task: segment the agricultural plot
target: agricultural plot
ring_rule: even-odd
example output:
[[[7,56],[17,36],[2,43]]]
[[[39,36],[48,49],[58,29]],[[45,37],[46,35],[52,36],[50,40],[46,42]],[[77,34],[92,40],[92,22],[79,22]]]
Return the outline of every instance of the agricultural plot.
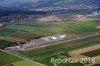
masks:
[[[10,54],[2,51],[0,49],[0,66],[5,65],[6,65],[16,62],[22,61],[23,59],[16,56]]]
[[[91,65],[94,66],[100,66],[100,64],[94,64],[96,65]]]
[[[5,40],[9,40],[13,42],[18,41],[25,41],[26,39],[30,40],[36,38],[48,36],[53,35],[58,33],[59,34],[64,34],[68,37],[67,38],[74,38],[72,37],[76,38],[80,36],[88,35],[92,33],[100,31],[100,28],[96,27],[99,26],[100,26],[100,21],[92,20],[86,20],[88,21],[72,22],[60,22],[48,24],[49,23],[43,23],[39,22],[30,24],[10,24],[6,26],[4,26],[0,33],[0,36],[6,36],[5,39]],[[67,42],[68,39],[65,40],[67,41],[65,42],[63,42],[59,41],[54,43],[50,43],[50,45],[38,48],[36,48],[29,50],[23,51],[19,51],[15,50],[14,52],[19,54],[19,55],[27,57],[32,59],[33,60],[46,65],[49,66],[54,66],[54,64],[53,65],[50,61],[50,58],[54,57],[55,58],[60,58],[64,57],[64,58],[68,57],[72,57],[67,53],[71,50],[74,50],[80,48],[86,47],[98,44],[100,43],[100,35],[96,35],[98,36],[94,36],[86,38],[70,41]],[[35,63],[32,63],[32,62],[15,57],[13,59],[13,57],[8,55],[7,57],[5,57],[6,55],[7,54],[1,53],[0,56],[1,60],[3,57],[7,58],[9,60],[4,59],[2,62],[0,59],[0,61],[2,64],[3,65],[10,64],[10,63],[15,66],[41,66]],[[55,65],[60,66],[83,66],[85,65],[80,63],[76,63],[74,64],[55,64]],[[96,53],[100,51],[99,50],[97,51],[96,49]],[[3,45],[5,44],[4,42]],[[94,50],[93,52],[95,52]],[[99,55],[98,53],[97,55]],[[9,56],[9,59],[8,57]]]
[[[80,54],[82,55],[92,57],[94,57],[100,55],[100,49],[98,49],[88,52]]]
[[[79,55],[82,54],[83,56],[84,53],[93,52],[91,51],[95,52],[97,50],[99,53],[100,44],[96,45],[84,48],[77,50],[70,52],[73,54]],[[95,54],[95,53],[94,52],[94,54]],[[90,53],[90,55],[91,55],[91,54]]]
[[[74,57],[76,57],[77,55],[78,58],[85,57],[95,58],[95,63],[100,63],[100,44],[96,44],[98,45],[94,45],[92,46],[79,49],[69,52],[71,56],[72,55]],[[97,66],[98,66],[98,65],[97,64]]]
[[[7,36],[11,35],[16,31],[12,30],[4,29],[0,29],[0,36]]]
[[[67,51],[72,50],[84,47],[89,46],[96,45],[94,44],[99,44],[100,43],[99,39],[100,41],[100,37],[98,36],[93,36],[93,37],[82,39],[77,40],[69,42],[59,43],[45,47],[43,47],[35,49],[28,51],[14,51],[20,54],[35,60],[41,63],[48,65],[50,65],[50,62],[49,61],[47,62],[48,61],[40,62],[43,61],[43,58],[45,61],[46,57],[48,60],[48,57],[52,57],[54,55],[58,55],[62,52],[69,52]],[[40,59],[41,61],[39,61]]]
[[[50,24],[46,23],[36,22],[38,23],[24,24],[11,24],[4,26],[2,30],[0,30],[1,31],[0,34],[2,36],[8,36],[6,37],[7,39],[8,40],[13,41],[15,40],[10,40],[13,38],[18,40],[18,41],[20,40],[24,41],[22,40],[27,40],[28,38],[28,40],[32,39],[36,37],[41,37],[53,35],[58,33],[59,34],[66,34],[67,38],[73,38],[79,36],[83,36],[88,34],[94,32],[100,31],[100,29],[95,27],[100,25],[100,22],[98,21],[81,21],[79,22],[59,22]],[[19,37],[19,40],[18,39]]]
[[[16,55],[16,56],[2,51],[0,49],[0,66],[34,66],[32,65],[37,66],[44,66],[41,64],[33,61],[25,60],[24,58],[20,58],[20,57]]]
[[[12,29],[15,30],[26,31],[36,33],[38,33],[41,32],[39,33],[43,32],[44,34],[47,33],[58,33],[56,32],[60,33],[58,32],[62,33],[61,32],[72,30],[70,31],[77,31],[82,32],[80,31],[85,32],[93,32],[100,31],[100,29],[96,28],[96,26],[100,25],[100,22],[98,21],[83,21],[79,22],[61,22],[50,24],[45,24],[39,23],[35,24],[37,23],[30,25],[26,25],[28,24],[24,25],[26,24],[22,25],[18,24],[14,25],[13,23],[13,25],[9,25],[4,28],[8,29]],[[84,31],[83,29],[84,27]]]
[[[23,60],[25,61],[21,61],[19,62],[13,63],[13,66],[43,66],[39,64],[34,62],[35,61],[31,62],[33,61]]]
[[[84,66],[84,64],[80,63],[72,63],[74,64],[70,63],[65,63],[67,64],[58,64],[58,66]]]

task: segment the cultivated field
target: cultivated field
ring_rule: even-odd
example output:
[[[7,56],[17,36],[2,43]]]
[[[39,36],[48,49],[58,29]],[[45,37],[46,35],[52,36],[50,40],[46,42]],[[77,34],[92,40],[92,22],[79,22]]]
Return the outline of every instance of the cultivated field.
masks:
[[[87,52],[80,54],[82,55],[92,57],[96,57],[94,56],[100,57],[100,56],[97,55],[100,55],[100,48],[98,49],[97,49]]]
[[[13,63],[13,66],[43,66],[37,63],[33,63],[32,61],[24,60],[25,61],[21,61],[19,62]]]
[[[61,52],[69,52],[67,51],[72,50],[85,47],[95,45],[99,43],[100,43],[99,39],[100,41],[100,36],[99,38],[100,35],[97,36],[95,36],[88,38],[87,38],[76,40],[69,42],[59,43],[52,45],[48,46],[35,49],[28,51],[23,52],[25,51],[14,51],[17,52],[19,54],[23,55],[32,59],[34,59],[34,60],[47,65],[49,66],[50,63],[52,66],[54,66],[49,62],[51,61],[44,61],[48,59],[49,56],[50,58],[54,55],[58,55],[55,57],[58,57]],[[67,53],[66,55],[68,55]]]
[[[7,36],[11,35],[16,31],[12,30],[4,29],[0,29],[0,36]]]
[[[45,66],[41,64],[33,61],[29,60],[17,55],[10,53],[6,51],[0,50],[0,66]]]
[[[95,58],[95,63],[92,63],[85,66],[93,66],[91,65],[96,66],[98,66],[99,63],[100,65],[100,44],[96,44],[98,45],[94,45],[89,47],[79,49],[69,52],[71,56],[72,55],[75,59],[75,57],[80,58],[81,58],[84,57],[82,58],[88,57]],[[97,64],[97,65],[93,65],[93,64]]]
[[[34,48],[30,50],[20,51],[18,51],[16,50],[12,52],[15,53],[21,56],[23,56],[27,58],[29,58],[34,61],[44,64],[48,66],[79,66],[83,66],[85,65],[81,63],[69,64],[53,64],[50,62],[50,58],[54,57],[55,58],[68,58],[73,56],[74,55],[70,55],[70,51],[71,51],[76,54],[80,55],[80,54],[96,50],[97,48],[100,49],[100,34],[96,34],[96,35],[90,37],[80,38],[81,37],[87,36],[95,33],[100,31],[100,28],[98,28],[100,25],[100,21],[98,20],[90,20],[92,19],[85,20],[86,16],[85,18],[76,19],[75,23],[73,20],[72,22],[66,21],[62,22],[64,21],[50,23],[40,22],[36,22],[28,24],[9,24],[0,28],[0,37],[4,37],[3,38],[0,42],[1,42],[0,44],[1,46],[7,44],[8,42],[9,41],[11,42],[18,42],[27,40],[31,40],[31,39],[50,36],[56,34],[64,34],[68,37],[62,41],[60,41],[53,43],[48,43],[48,45],[35,48]],[[0,51],[0,59],[1,65],[12,64],[10,65],[19,66],[42,66],[35,63],[34,63],[30,61],[23,59],[13,55]],[[99,58],[99,56],[96,56],[96,58]],[[76,39],[75,41],[71,39]],[[96,52],[95,54],[100,54]],[[8,40],[8,41],[5,41],[3,40]],[[76,52],[74,51],[75,49],[76,51]],[[4,59],[5,56],[6,59]],[[81,50],[76,50],[79,49]],[[91,54],[90,52],[89,54]],[[68,41],[69,40],[71,41]],[[7,55],[9,56],[6,56]],[[2,60],[3,59],[3,62]]]
[[[100,44],[99,44],[97,45],[96,45],[89,47],[84,48],[70,52],[70,53],[78,55],[88,52],[98,49],[100,49]]]
[[[22,61],[23,59],[16,56],[10,54],[2,51],[0,49],[0,66],[5,65],[6,65],[16,62]]]

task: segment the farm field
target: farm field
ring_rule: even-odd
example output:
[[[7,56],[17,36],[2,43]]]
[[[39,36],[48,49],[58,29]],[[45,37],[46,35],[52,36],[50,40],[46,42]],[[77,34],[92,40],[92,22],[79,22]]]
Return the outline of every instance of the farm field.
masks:
[[[28,51],[23,52],[21,51],[18,52],[17,50],[17,54],[18,53],[25,56],[35,60],[41,63],[48,65],[50,65],[50,62],[48,61],[45,61],[45,58],[47,60],[48,57],[50,57],[50,58],[54,55],[60,56],[58,55],[62,52],[66,52],[67,54],[68,51],[76,49],[85,47],[95,45],[100,43],[99,39],[100,41],[100,37],[98,36],[94,36],[94,37],[82,39],[70,42],[66,42],[62,43],[58,44],[60,43],[53,45],[41,48],[35,49]],[[53,66],[52,63],[51,65]],[[44,62],[43,60],[44,58]]]
[[[89,46],[84,48],[77,49],[73,51],[69,52],[69,54],[75,58],[75,57],[80,58],[82,57],[87,58],[85,57],[95,58],[95,63],[96,64],[100,64],[99,60],[100,62],[100,52],[99,54],[100,50],[99,51],[100,47],[100,44],[96,44],[98,45]],[[86,65],[89,66],[95,65],[93,64],[89,64],[91,65]],[[99,65],[97,65],[97,66],[98,66]]]
[[[40,64],[35,63],[31,61],[25,60],[24,61],[20,61],[20,62],[13,63],[13,66],[40,66]]]
[[[4,52],[0,50],[0,66],[11,66],[9,65],[17,66],[34,66],[32,65],[37,66],[43,65],[42,64],[34,62],[34,61],[25,60],[24,58],[21,58],[12,54],[10,54],[6,52]],[[4,58],[5,58],[5,59],[4,60]]]
[[[81,55],[92,57],[100,55],[100,49],[97,49],[95,50],[89,52],[83,53]]]
[[[96,65],[91,65],[94,66],[100,66],[100,64],[94,64]]]
[[[76,30],[86,32],[89,32],[89,29],[91,33],[92,32],[99,31],[100,29],[96,28],[96,25],[97,27],[100,23],[99,21],[82,21],[80,22],[68,22],[64,23],[66,22],[61,22],[50,24],[44,24],[40,23],[29,25],[24,25],[26,24],[22,25],[18,24],[16,25],[12,24],[14,25],[9,25],[3,28],[9,29],[20,30],[32,32],[35,32],[33,31],[38,32],[38,30],[41,32],[45,32],[49,33],[47,32],[51,33],[62,32],[68,30],[76,31],[74,30],[78,31]],[[81,30],[81,28],[85,28],[85,30],[83,30],[85,31]],[[93,31],[91,31],[92,28]],[[13,27],[13,28],[12,29],[12,27]],[[75,27],[75,28],[74,29],[74,27]],[[86,30],[86,28],[87,28],[87,29]],[[53,29],[53,30],[52,31],[52,29]]]
[[[71,51],[82,48],[87,47],[93,46],[95,45],[99,45],[100,43],[100,35],[98,35],[86,38],[79,39],[71,41],[67,41],[68,40],[79,37],[86,36],[93,34],[97,32],[100,32],[100,28],[97,27],[100,26],[100,21],[98,20],[83,20],[85,21],[69,22],[57,22],[53,23],[37,22],[29,24],[9,24],[0,28],[0,34],[1,38],[3,36],[5,40],[0,40],[1,44],[0,42],[1,47],[3,45],[5,45],[10,42],[17,42],[29,40],[29,41],[35,38],[38,38],[50,36],[56,34],[65,34],[67,36],[66,39],[64,39],[65,42],[60,41],[53,43],[47,43],[50,44],[50,45],[42,47],[36,48],[30,49],[32,50],[27,50],[23,51],[13,50],[13,52],[19,55],[24,56],[27,58],[30,58],[32,60],[48,66],[74,66],[72,65],[77,66],[83,66],[85,65],[81,63],[69,64],[71,63],[62,64],[64,63],[59,64],[55,64],[51,63],[50,59],[53,57],[54,58],[68,58],[73,57],[68,53]],[[39,64],[31,62],[31,61],[21,59],[21,58],[15,56],[9,55],[6,57],[4,57],[8,59],[8,60],[4,59],[2,62],[0,59],[0,61],[2,64],[3,65],[9,64],[10,63],[14,66],[40,66]],[[99,55],[100,48],[99,50],[95,50],[88,54],[91,54],[95,56],[96,55],[94,54]],[[1,52],[0,57],[1,60],[4,56],[6,56],[6,53]],[[9,59],[11,61],[8,61]],[[9,58],[7,57],[9,56]],[[5,41],[6,40],[8,41]]]
[[[100,44],[96,44],[98,45],[95,45],[83,48],[73,51],[70,53],[78,55],[90,52],[94,51],[99,50],[100,46]]]
[[[36,22],[28,24],[10,24],[6,25],[1,28],[0,29],[0,36],[6,37],[5,38],[5,39],[10,41],[14,41],[16,42],[15,40],[17,39],[17,41],[18,41],[22,40],[20,41],[30,40],[36,37],[43,37],[53,35],[58,33],[59,34],[63,34],[67,35],[67,38],[73,38],[79,36],[90,35],[88,34],[100,31],[100,29],[96,27],[100,25],[100,24],[99,20],[87,20],[87,21],[71,22],[60,22],[50,23]],[[12,39],[16,39],[14,40],[12,40]]]
[[[11,35],[16,31],[5,29],[0,29],[0,36],[7,36]]]
[[[22,61],[23,59],[16,56],[10,54],[2,51],[0,49],[0,66],[10,64],[16,62]]]

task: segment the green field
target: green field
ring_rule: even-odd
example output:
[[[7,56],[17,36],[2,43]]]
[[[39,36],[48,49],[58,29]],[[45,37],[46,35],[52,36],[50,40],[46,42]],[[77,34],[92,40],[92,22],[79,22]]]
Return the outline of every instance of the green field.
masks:
[[[72,22],[60,22],[49,24],[51,23],[44,23],[40,22],[28,24],[10,24],[5,26],[1,29],[0,30],[0,36],[14,37],[15,38],[26,39],[30,40],[34,38],[35,37],[41,37],[53,35],[58,33],[59,34],[66,34],[66,36],[68,36],[66,40],[78,37],[79,36],[89,35],[89,34],[100,31],[100,29],[95,27],[100,26],[100,21],[94,20],[88,20],[88,21]],[[68,42],[61,42],[63,43],[56,42],[56,44],[52,44],[52,45],[40,48],[33,49],[28,51],[13,51],[15,52],[22,56],[25,56],[30,58],[35,61],[39,62],[48,66],[55,66],[51,63],[50,62],[50,58],[55,57],[53,58],[58,58],[62,56],[63,57],[70,57],[70,55],[68,53],[69,51],[74,50],[76,49],[85,47],[90,46],[97,44],[99,44],[100,42],[100,35],[99,35],[97,36],[96,36],[88,38],[80,39]],[[11,63],[15,66],[41,66],[35,63],[33,63],[29,61],[24,60],[20,58],[9,54],[4,52],[0,51],[0,64],[3,65],[9,64]],[[56,64],[59,66],[84,66],[84,65],[80,63],[71,64],[67,63],[69,64]],[[0,46],[3,46],[9,43],[8,41],[0,40]],[[97,53],[96,51],[95,55]],[[69,38],[70,37],[72,38]],[[4,59],[5,58],[7,59]]]
[[[40,64],[38,64],[33,61],[33,62],[26,60],[23,61],[15,63],[13,63],[13,66],[40,66]]]
[[[100,66],[100,64],[94,64],[96,65],[91,65],[94,66]]]
[[[0,66],[10,64],[16,62],[17,62],[24,60],[20,58],[11,54],[0,51]]]
[[[14,55],[1,51],[0,52],[0,66],[3,66],[1,65],[6,66],[13,66],[11,65],[16,66],[39,66],[41,65],[37,63],[33,61],[34,62],[27,60],[25,60]]]
[[[66,51],[79,48],[91,45],[100,43],[99,39],[100,41],[100,37],[98,36],[94,36],[96,37],[82,39],[78,40],[77,40],[70,42],[59,43],[45,47],[41,48],[34,49],[29,51],[22,52],[18,52],[29,57],[34,58],[44,57],[52,55],[62,51]],[[88,41],[87,42],[87,40],[88,40]]]
[[[4,29],[0,29],[0,36],[7,36],[11,35],[16,31],[12,30]]]
[[[84,64],[78,63],[68,63],[64,64],[58,64],[58,66],[84,66]]]
[[[98,44],[100,43],[99,39],[100,41],[100,37],[98,36],[94,36],[94,37],[82,39],[70,42],[59,43],[61,44],[58,43],[54,45],[49,46],[41,48],[35,49],[28,51],[23,52],[19,51],[19,53],[17,50],[18,53],[26,56],[27,57],[32,58],[37,61],[47,65],[50,65],[50,62],[48,61],[45,61],[46,60],[49,58],[47,57],[52,57],[54,55],[58,55],[59,57],[59,53],[63,52],[67,52],[66,53],[70,50],[72,50],[84,47],[93,45]],[[44,61],[43,60],[44,58]]]
[[[0,40],[0,47],[4,47],[4,46],[9,44],[11,42],[4,40]]]
[[[93,32],[100,31],[100,29],[98,29],[95,27],[100,25],[100,22],[98,21],[82,21],[80,22],[60,22],[51,24],[39,23],[34,23],[29,25],[28,23],[28,25],[26,24],[20,25],[22,24],[18,24],[14,25],[16,24],[10,25],[9,25],[3,28],[17,30],[24,31],[28,31],[34,33],[40,33],[38,32],[46,34],[44,33],[58,33],[56,32],[61,33],[62,32],[71,30],[72,31],[86,32]]]
[[[90,51],[82,54],[80,54],[85,56],[94,57],[100,55],[100,49],[95,49],[97,50]]]
[[[59,34],[65,34],[69,37],[67,38],[73,38],[77,36],[83,36],[87,34],[95,32],[100,31],[100,30],[99,28],[95,28],[100,25],[100,21],[94,20],[89,20],[87,21],[73,22],[64,22],[50,23],[52,24],[48,23],[37,22],[26,24],[9,24],[5,26],[1,29],[0,30],[0,36],[9,36],[9,38],[12,37],[21,39],[28,40],[26,39],[30,40],[36,37],[43,37],[53,35],[58,33]]]

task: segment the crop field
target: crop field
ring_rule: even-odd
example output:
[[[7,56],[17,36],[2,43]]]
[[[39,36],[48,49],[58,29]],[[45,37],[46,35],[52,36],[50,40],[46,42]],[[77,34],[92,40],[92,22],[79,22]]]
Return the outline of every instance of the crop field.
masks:
[[[94,64],[96,65],[91,65],[94,66],[100,66],[100,64]]]
[[[55,33],[59,32],[57,33],[62,32],[69,30],[73,31],[77,31],[82,32],[80,31],[85,32],[95,32],[100,30],[100,29],[96,28],[96,26],[100,25],[100,22],[98,21],[83,21],[79,22],[68,22],[64,23],[66,22],[61,22],[50,24],[45,24],[39,23],[35,24],[37,23],[30,25],[25,24],[27,25],[23,24],[25,25],[18,24],[14,25],[16,24],[10,25],[9,25],[3,28],[10,29],[23,31],[34,32],[32,33],[44,32],[44,34],[47,33]],[[84,31],[83,29],[84,27]]]
[[[95,45],[84,48],[79,49],[71,52],[73,54],[79,55],[82,54],[94,51],[97,51],[95,50],[99,51],[100,45],[100,44],[96,44],[98,45]],[[95,54],[95,53],[94,52],[94,54]],[[99,55],[99,54],[98,53],[98,55]]]
[[[38,55],[42,55],[40,56],[39,57],[40,57],[44,56],[44,58],[47,53],[47,56],[52,55],[52,53],[53,53],[57,54],[55,53],[68,50],[82,47],[96,44],[100,43],[99,39],[100,41],[100,37],[99,36],[95,36],[91,38],[88,38],[77,40],[71,42],[67,42],[54,44],[51,45],[46,47],[34,49],[29,51],[21,52],[19,53],[23,53],[22,54],[32,58],[33,56],[36,57],[37,56],[38,57]],[[88,40],[88,41],[87,42],[87,40]],[[52,50],[52,48],[53,48],[53,49]],[[55,51],[56,52],[54,52],[54,51]],[[50,54],[49,55],[49,53],[50,53]]]
[[[0,30],[0,36],[8,36],[6,37],[7,39],[8,40],[13,41],[15,40],[10,40],[13,38],[18,40],[19,42],[21,39],[21,41],[25,40],[29,39],[28,40],[32,39],[36,37],[41,37],[53,35],[58,33],[59,34],[66,34],[68,38],[74,38],[74,37],[87,35],[87,34],[95,32],[100,31],[100,29],[96,27],[100,25],[100,21],[98,20],[89,20],[87,21],[73,22],[64,22],[50,23],[52,24],[48,23],[36,22],[28,24],[9,24],[5,26],[1,29]],[[19,40],[18,39],[19,37]]]
[[[85,58],[86,57],[95,58],[95,63],[96,65],[92,64],[92,65],[91,64],[86,66],[90,66],[94,65],[92,66],[98,66],[99,63],[100,65],[100,44],[96,44],[98,45],[94,45],[82,48],[74,50],[68,53],[75,58],[77,55],[77,58],[81,58],[81,57]]]
[[[100,55],[100,49],[97,49],[95,50],[89,52],[83,53],[81,55],[92,57]]]
[[[4,52],[0,50],[0,66],[34,66],[32,65],[37,66],[43,65],[39,63],[37,63],[33,61],[26,60],[14,55]]]
[[[68,40],[79,37],[83,36],[87,36],[93,33],[98,32],[100,31],[100,28],[97,27],[100,26],[100,21],[98,20],[83,20],[85,21],[69,22],[59,22],[51,23],[39,22],[28,24],[10,24],[3,27],[2,26],[2,30],[0,27],[0,36],[3,36],[4,38],[5,40],[4,40],[0,40],[0,46],[2,46],[8,44],[9,42],[8,41],[9,41],[14,42],[21,41],[30,40],[36,38],[45,37],[56,34],[64,34],[68,37],[64,40],[65,42],[60,41],[53,43],[48,44],[48,46],[38,47],[40,48],[34,48],[30,50],[21,51],[15,50],[13,50],[13,52],[18,54],[19,55],[27,57],[25,58],[30,58],[32,60],[43,64],[49,66],[74,66],[72,65],[77,66],[83,66],[85,65],[81,63],[69,64],[71,63],[62,64],[64,63],[58,64],[54,64],[50,62],[50,59],[53,58],[66,58],[73,57],[68,53],[71,51],[82,48],[100,44],[100,35],[98,35],[86,38],[79,39],[71,41],[66,41]],[[12,64],[14,66],[42,66],[36,63],[34,63],[30,61],[21,59],[21,58],[8,54],[8,56],[6,56],[7,53],[0,51],[0,59],[1,65]],[[95,56],[100,54],[99,53],[100,49],[96,50],[91,51],[93,52],[84,53],[87,55],[91,55]],[[2,62],[2,60],[5,56],[6,60],[5,58]],[[6,40],[9,40],[7,41],[4,41]],[[96,54],[93,54],[94,53]]]
[[[23,61],[18,62],[14,63],[13,62],[13,66],[34,66],[32,65],[36,66],[40,66],[41,65],[34,62],[26,60]]]
[[[94,37],[86,38],[82,39],[73,41],[72,42],[68,42],[60,43],[59,45],[59,43],[45,47],[40,48],[31,50],[29,51],[24,51],[26,52],[20,51],[14,51],[20,54],[35,60],[39,62],[44,63],[44,64],[48,65],[51,63],[49,61],[45,61],[43,62],[43,58],[44,60],[48,58],[48,57],[52,57],[54,55],[60,56],[58,55],[62,52],[66,52],[66,53],[70,50],[72,50],[84,47],[89,46],[95,45],[100,43],[99,39],[100,41],[100,37],[98,36],[92,36]]]
[[[0,29],[0,36],[7,36],[11,35],[16,31],[12,30],[4,29]]]
[[[16,56],[12,55],[8,53],[6,53],[2,51],[0,51],[0,66],[10,64],[16,62],[18,62],[24,60]]]

